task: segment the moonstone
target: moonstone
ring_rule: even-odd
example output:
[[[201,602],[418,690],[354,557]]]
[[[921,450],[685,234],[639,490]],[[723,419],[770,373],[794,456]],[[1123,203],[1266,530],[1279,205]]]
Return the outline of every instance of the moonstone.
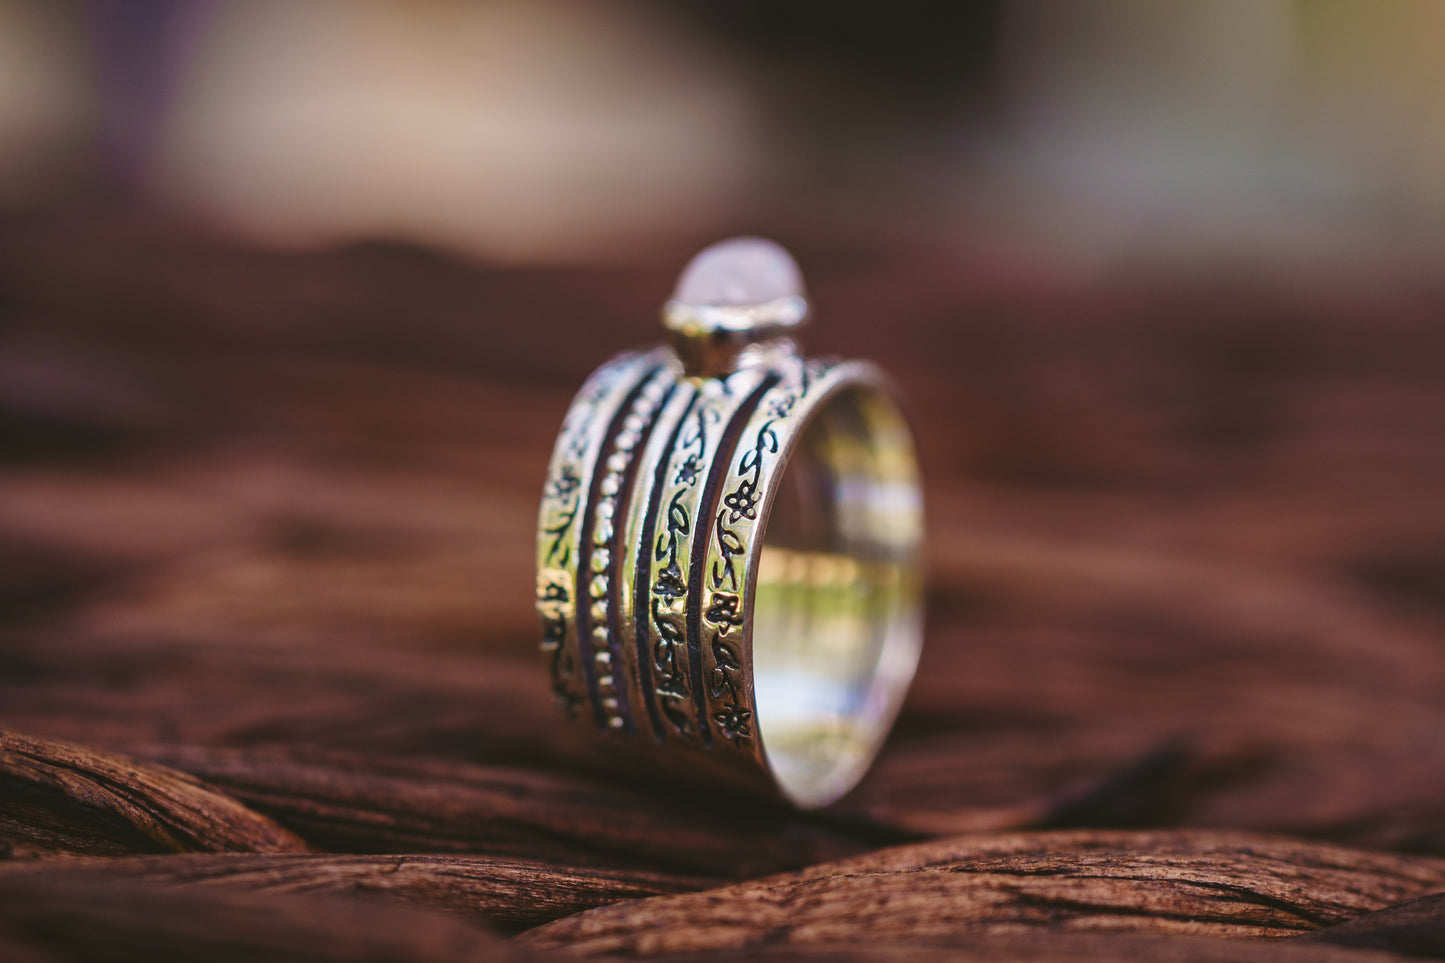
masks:
[[[803,296],[805,292],[799,267],[790,254],[779,244],[760,237],[737,237],[718,242],[697,254],[682,272],[672,299],[685,304],[736,307],[758,305],[792,296]]]

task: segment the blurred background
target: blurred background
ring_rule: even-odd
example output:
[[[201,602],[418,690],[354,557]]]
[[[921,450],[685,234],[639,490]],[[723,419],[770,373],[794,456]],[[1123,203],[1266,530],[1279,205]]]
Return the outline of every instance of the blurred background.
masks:
[[[195,746],[436,758],[571,777],[593,757],[567,744],[538,662],[532,559],[538,497],[554,433],[580,380],[614,351],[659,340],[657,310],[690,254],[728,233],[770,234],[798,254],[817,310],[808,350],[875,359],[897,377],[917,420],[930,521],[930,626],[923,667],[885,756],[846,806],[864,823],[913,834],[1038,825],[1200,825],[1265,828],[1445,855],[1445,246],[1445,4],[1434,0],[1155,0],[832,3],[821,0],[91,0],[0,0],[0,723],[27,733],[186,760]]]
[[[886,7],[818,1],[706,0],[687,2],[285,0],[0,0],[0,204],[12,209],[88,205],[155,211],[265,245],[310,246],[361,238],[405,239],[500,263],[612,262],[644,259],[758,222],[848,241],[878,230],[1053,258],[1086,270],[1125,259],[1435,257],[1445,216],[1445,68],[1438,53],[1445,8],[1432,0],[1105,0],[1083,4],[990,0],[960,4],[907,0]]]

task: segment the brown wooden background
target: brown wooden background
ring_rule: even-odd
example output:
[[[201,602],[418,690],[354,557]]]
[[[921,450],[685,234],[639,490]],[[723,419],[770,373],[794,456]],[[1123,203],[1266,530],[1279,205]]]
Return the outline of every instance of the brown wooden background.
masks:
[[[0,957],[15,960],[200,958],[377,959],[547,958],[560,951],[689,959],[979,959],[1359,960],[1444,954],[1445,862],[1445,286],[1417,274],[1368,281],[1337,271],[1146,273],[1091,278],[918,246],[797,241],[819,307],[813,350],[877,358],[898,376],[917,417],[927,472],[931,532],[929,637],[923,667],[894,737],[863,787],[829,812],[811,815],[617,780],[567,736],[549,704],[530,603],[533,521],[546,455],[572,390],[610,352],[656,339],[655,311],[686,251],[649,269],[500,271],[386,244],[296,256],[247,251],[146,222],[11,218],[0,225]]]

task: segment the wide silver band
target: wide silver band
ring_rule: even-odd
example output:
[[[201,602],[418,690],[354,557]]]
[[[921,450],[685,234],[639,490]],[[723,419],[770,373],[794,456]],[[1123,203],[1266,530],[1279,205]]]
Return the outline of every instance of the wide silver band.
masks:
[[[738,355],[726,373],[689,375],[671,347],[617,357],[590,376],[571,406],[553,452],[539,517],[537,604],[543,623],[543,650],[557,702],[568,715],[670,768],[744,783],[809,807],[829,803],[857,784],[887,733],[917,664],[921,635],[921,496],[912,439],[883,375],[869,363],[804,360],[787,340],[774,338]]]

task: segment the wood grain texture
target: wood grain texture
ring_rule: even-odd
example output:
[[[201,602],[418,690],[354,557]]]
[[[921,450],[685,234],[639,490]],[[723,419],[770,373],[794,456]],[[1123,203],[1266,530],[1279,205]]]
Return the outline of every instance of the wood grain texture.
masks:
[[[75,745],[0,731],[0,797],[5,803],[0,815],[0,841],[34,852],[94,855],[142,852],[301,852],[306,845],[297,837],[228,796],[213,791],[195,779],[175,770],[142,764]]]
[[[419,911],[371,900],[342,901],[291,894],[284,897],[228,894],[199,888],[181,892],[169,887],[157,888],[131,882],[121,885],[79,880],[0,876],[0,957],[19,963],[33,961],[74,961],[78,963],[151,960],[202,961],[295,961],[455,963],[479,960],[528,960],[498,939],[447,915]]]
[[[1035,963],[1071,963],[1096,960],[1136,960],[1163,963],[1402,963],[1412,957],[1382,951],[1295,944],[1282,940],[1227,940],[1131,933],[1083,934],[1032,933],[1008,936],[969,936],[947,941],[880,941],[753,947],[743,950],[705,951],[654,959],[664,961],[791,963],[834,961],[841,963]]]
[[[818,309],[812,351],[877,359],[902,385],[919,430],[930,522],[928,630],[922,669],[894,733],[863,786],[827,813],[803,814],[666,783],[666,773],[627,773],[558,721],[537,659],[531,560],[538,492],[554,433],[576,385],[613,351],[657,341],[656,310],[686,252],[638,268],[498,269],[386,243],[290,255],[245,250],[150,222],[0,217],[0,724],[6,733],[0,767],[0,938],[12,959],[88,959],[123,949],[135,958],[272,955],[284,959],[454,959],[506,952],[472,923],[526,933],[533,955],[618,949],[699,959],[1376,959],[1395,951],[1438,956],[1438,863],[1445,855],[1445,378],[1445,291],[1430,273],[1381,279],[1341,272],[1082,276],[919,242],[792,236]],[[255,913],[290,921],[269,934]]]
[[[850,860],[701,893],[646,899],[594,910],[531,931],[522,938],[528,946],[610,956],[648,957],[708,950],[745,950],[777,943],[800,944],[953,939],[1026,930],[1147,931],[1238,937],[1283,936],[1327,926],[1445,886],[1445,862],[1363,852],[1286,839],[1214,832],[1115,833],[1078,831],[943,840],[878,852]]]
[[[662,868],[671,872],[742,878],[863,850],[867,833],[851,833],[824,820],[754,803],[739,815],[728,797],[679,806],[676,797],[570,774],[444,761],[307,752],[272,747],[262,751],[148,748],[141,753],[198,776],[273,817],[319,847],[356,852],[484,852],[571,863]]]
[[[168,887],[248,893],[380,897],[415,907],[443,910],[474,919],[495,930],[517,931],[597,906],[624,900],[705,887],[705,881],[642,871],[558,868],[544,863],[477,856],[292,854],[198,855],[121,858],[64,862],[34,861],[0,864],[0,882],[13,885],[29,878],[57,885],[64,882],[136,885],[153,889]]]

